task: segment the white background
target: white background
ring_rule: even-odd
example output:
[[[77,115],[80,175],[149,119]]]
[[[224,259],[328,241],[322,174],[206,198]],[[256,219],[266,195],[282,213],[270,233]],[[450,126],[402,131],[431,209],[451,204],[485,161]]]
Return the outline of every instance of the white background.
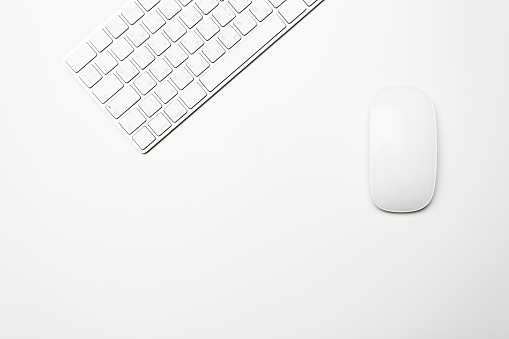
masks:
[[[509,68],[507,1],[499,0],[327,0],[146,156],[138,153],[63,66],[61,58],[124,4],[124,0],[50,1],[11,1],[2,4],[1,36],[0,211],[0,338],[321,338],[509,338],[508,122]],[[370,201],[368,177],[368,104],[375,89],[388,85],[409,85],[425,89],[435,100],[439,130],[439,177],[435,199],[427,209],[411,216],[381,213]]]

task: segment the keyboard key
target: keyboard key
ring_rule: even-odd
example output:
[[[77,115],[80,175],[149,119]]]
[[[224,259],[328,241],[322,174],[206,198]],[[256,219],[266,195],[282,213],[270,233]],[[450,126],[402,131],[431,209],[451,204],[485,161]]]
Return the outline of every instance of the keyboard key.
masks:
[[[93,91],[94,94],[99,101],[104,104],[106,102],[124,86],[122,82],[113,74],[111,74],[103,79],[100,83],[96,85]]]
[[[88,65],[90,66],[85,67],[79,76],[85,85],[89,88],[93,87],[98,81],[102,79],[102,75],[97,71],[93,65]]]
[[[235,18],[235,14],[230,8],[227,4],[223,4],[216,9],[213,14],[214,17],[223,28],[225,26]]]
[[[260,22],[264,20],[273,12],[272,7],[265,2],[265,0],[259,0],[254,3],[253,4],[250,8],[251,13],[255,16],[256,19]]]
[[[134,50],[132,46],[128,43],[126,39],[121,39],[112,45],[111,50],[120,61],[122,61],[126,59]]]
[[[121,36],[128,28],[127,24],[118,16],[116,16],[105,26],[108,31],[115,39]]]
[[[303,13],[305,12],[306,8],[302,0],[288,0],[279,8],[279,12],[289,24],[293,22],[296,19]]]
[[[107,109],[114,118],[117,119],[121,116],[137,102],[142,98],[139,95],[131,86],[127,86],[126,88],[119,93],[116,97],[112,99],[106,107]]]
[[[175,1],[177,0],[165,0],[159,5],[159,9],[164,16],[168,20],[172,19],[173,17],[181,11],[181,6]]]
[[[132,27],[130,31],[126,35],[136,48],[137,47],[141,46],[149,37],[150,36],[146,31],[140,24],[137,25]]]
[[[198,83],[193,83],[189,88],[180,95],[181,100],[184,102],[187,107],[191,109],[194,107],[202,100],[207,96],[207,94]]]
[[[208,41],[209,40],[213,37],[220,31],[219,28],[214,22],[211,18],[205,18],[197,27],[198,32],[202,35],[203,38]]]
[[[135,108],[126,113],[125,115],[119,122],[120,124],[123,128],[128,134],[131,134],[137,129],[146,121],[145,117],[141,114],[137,108]]]
[[[156,33],[166,22],[157,11],[153,11],[149,13],[148,13],[144,19],[143,18],[143,22],[152,34]]]
[[[199,54],[198,54],[190,60],[187,64],[188,67],[196,77],[200,75],[209,67],[209,63],[206,61],[204,57]]]
[[[161,101],[165,104],[167,103],[172,99],[178,94],[177,90],[173,87],[169,81],[164,81],[154,92]]]
[[[202,39],[198,36],[198,34],[194,32],[189,32],[181,41],[181,43],[186,49],[189,54],[193,54],[194,53],[204,44]]]
[[[272,16],[266,21],[256,30],[234,49],[227,54],[213,67],[202,76],[200,80],[208,91],[212,91],[230,76],[283,30],[286,26],[278,16]]]
[[[134,83],[136,87],[141,93],[143,95],[147,94],[148,92],[156,86],[156,81],[152,79],[150,75],[146,72],[145,72],[137,78]]]
[[[109,37],[105,31],[101,29],[102,30],[100,30],[94,34],[90,40],[91,44],[100,52],[101,52],[112,43],[112,39]]]
[[[206,15],[210,13],[213,9],[217,7],[218,3],[217,0],[196,0],[195,2],[198,8]]]
[[[139,2],[145,10],[145,11],[149,11],[150,10],[157,4],[158,4],[160,0],[138,0]]]
[[[150,68],[150,71],[158,81],[161,81],[169,75],[172,71],[171,67],[168,64],[165,60],[161,58],[161,59],[157,60]]]
[[[217,61],[225,52],[224,50],[219,43],[215,40],[213,40],[202,50],[205,55],[209,60],[209,61],[213,63]]]
[[[177,100],[175,100],[169,105],[168,106],[164,111],[173,122],[177,122],[187,113],[187,109]]]
[[[145,114],[149,117],[150,117],[155,114],[158,110],[162,108],[162,106],[156,98],[152,94],[148,96],[144,99],[144,100],[140,102],[139,106]]]
[[[133,78],[139,74],[139,70],[133,65],[131,61],[127,61],[123,63],[117,68],[117,74],[121,77],[123,81],[127,83],[131,81]]]
[[[174,68],[176,68],[182,64],[188,57],[187,55],[180,46],[181,45],[178,45],[169,50],[169,52],[165,54],[165,56]]]
[[[251,0],[229,0],[230,5],[239,13],[240,13],[248,7],[252,2]]]
[[[270,3],[276,8],[280,6],[281,4],[285,2],[285,0],[269,0]]]
[[[151,52],[149,51],[147,47],[143,47],[139,49],[133,54],[133,60],[139,68],[143,70],[155,60],[155,58]]]
[[[148,129],[149,128],[143,127],[133,136],[133,139],[138,146],[139,146],[141,150],[144,150],[153,143],[156,139]]]
[[[100,69],[103,74],[107,74],[117,66],[118,64],[117,60],[108,52],[104,52],[96,61],[96,66]]]
[[[196,8],[191,6],[191,7],[186,8],[180,15],[181,20],[184,22],[189,29],[193,28],[202,18],[202,16],[198,11]]]
[[[252,18],[250,14],[247,12],[245,12],[235,19],[234,22],[235,27],[240,31],[243,36],[247,35],[250,31],[256,27],[256,20]]]
[[[173,42],[177,42],[187,31],[185,27],[177,20],[172,20],[172,21],[168,23],[167,27],[164,30]]]
[[[193,78],[185,68],[180,68],[170,76],[170,78],[173,82],[178,88],[178,89],[182,90],[188,85],[192,82]]]
[[[66,60],[67,63],[76,74],[78,72],[96,57],[96,53],[89,45],[85,43],[73,52]]]
[[[126,6],[122,12],[123,17],[125,18],[128,23],[132,25],[136,23],[138,20],[142,18],[144,14],[143,10],[140,9],[136,2],[133,2]]]
[[[230,26],[222,30],[222,31],[219,35],[219,39],[224,45],[227,49],[230,49],[239,42],[241,38],[239,34]]]
[[[161,113],[160,113],[153,119],[148,123],[151,129],[159,136],[161,135],[171,127],[171,124],[169,120]]]
[[[161,32],[151,37],[153,38],[149,40],[148,44],[154,53],[158,56],[159,56],[171,46],[171,44],[165,36]]]

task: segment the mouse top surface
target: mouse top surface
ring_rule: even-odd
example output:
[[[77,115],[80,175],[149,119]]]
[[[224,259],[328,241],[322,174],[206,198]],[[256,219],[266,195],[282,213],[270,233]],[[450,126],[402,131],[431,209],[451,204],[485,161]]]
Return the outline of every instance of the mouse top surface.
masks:
[[[426,207],[431,201],[435,192],[437,164],[437,138],[435,108],[431,99],[425,92],[415,88],[403,87],[389,87],[378,90],[373,97],[370,106],[370,164],[371,194],[374,202],[381,210],[398,213],[406,213],[418,211]]]

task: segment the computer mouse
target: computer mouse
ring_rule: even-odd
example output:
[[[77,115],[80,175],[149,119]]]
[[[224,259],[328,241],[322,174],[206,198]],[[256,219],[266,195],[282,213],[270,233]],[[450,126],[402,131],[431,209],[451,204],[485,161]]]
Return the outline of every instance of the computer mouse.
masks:
[[[437,172],[437,138],[436,115],[432,99],[423,91],[415,88],[403,87],[389,87],[378,90],[371,99],[370,112],[370,182],[372,199],[377,207],[387,212],[400,213],[407,213],[419,211],[428,206],[434,196]]]

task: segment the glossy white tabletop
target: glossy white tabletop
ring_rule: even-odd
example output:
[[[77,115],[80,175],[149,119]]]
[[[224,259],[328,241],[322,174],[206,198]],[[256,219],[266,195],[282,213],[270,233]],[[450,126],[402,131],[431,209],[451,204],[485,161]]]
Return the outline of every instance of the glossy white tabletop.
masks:
[[[507,1],[485,0],[365,0],[349,1],[327,0],[148,155],[139,155],[63,66],[62,57],[122,5],[124,0],[98,1],[29,0],[2,3],[1,52],[0,215],[0,338],[193,338],[293,338],[425,338],[508,338],[509,297],[508,158],[509,29]],[[396,84],[424,89],[435,101],[440,146],[437,188],[432,204],[420,213],[397,215],[381,212],[371,201],[369,186],[369,102],[376,89]]]

